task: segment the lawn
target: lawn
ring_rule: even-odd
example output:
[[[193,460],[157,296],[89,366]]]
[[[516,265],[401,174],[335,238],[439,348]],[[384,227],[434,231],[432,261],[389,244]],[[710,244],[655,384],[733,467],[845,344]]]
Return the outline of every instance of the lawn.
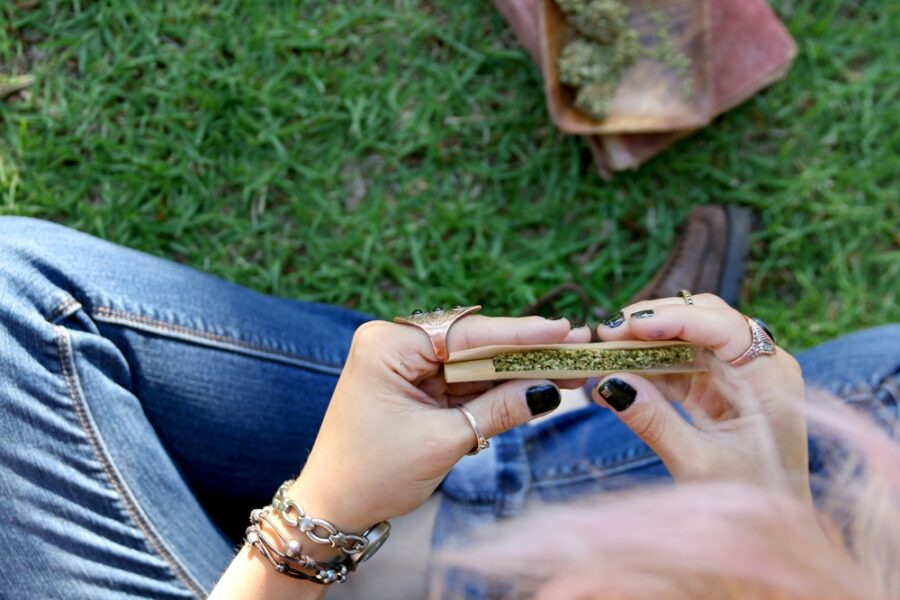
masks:
[[[900,319],[900,4],[890,1],[780,0],[774,6],[800,45],[798,58],[787,78],[641,168],[606,182],[595,176],[585,145],[554,130],[545,111],[539,76],[487,1],[358,0],[344,2],[6,0],[0,8],[0,80],[29,72],[36,81],[27,91],[0,101],[0,212],[55,220],[110,240],[203,269],[265,292],[353,307],[384,317],[417,307],[480,302],[490,314],[512,313],[561,282],[579,282],[602,309],[615,310],[649,279],[660,265],[685,215],[696,203],[737,202],[755,208],[762,224],[754,242],[741,309],[767,320],[790,349],[797,350],[851,330]]]

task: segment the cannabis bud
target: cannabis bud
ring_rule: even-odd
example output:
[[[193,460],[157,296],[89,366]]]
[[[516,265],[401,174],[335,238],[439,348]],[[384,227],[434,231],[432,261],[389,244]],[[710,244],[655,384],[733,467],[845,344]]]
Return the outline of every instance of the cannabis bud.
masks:
[[[579,88],[574,102],[575,107],[599,120],[604,119],[608,112],[609,102],[615,91],[618,81],[597,82]]]
[[[559,78],[562,83],[575,87],[586,86],[598,81],[609,79],[615,75],[619,67],[614,48],[579,38],[572,41],[563,48],[559,60]]]
[[[619,0],[593,0],[586,3],[582,9],[577,11],[571,11],[567,20],[583,37],[608,45],[615,43],[625,30],[627,26],[627,21],[629,14],[629,8]]]
[[[573,13],[578,13],[582,11],[591,0],[557,0],[557,4],[563,12],[568,14]]]
[[[557,4],[566,15],[567,21],[580,35],[564,47],[558,59],[559,79],[561,83],[577,89],[575,107],[599,121],[605,119],[609,109],[609,103],[622,79],[625,70],[643,57],[656,60],[675,70],[683,80],[682,94],[689,98],[692,88],[689,76],[690,60],[677,49],[669,33],[665,14],[659,11],[652,12],[651,17],[657,28],[657,43],[655,48],[643,49],[638,31],[628,26],[630,10],[627,4],[621,0],[556,0]]]

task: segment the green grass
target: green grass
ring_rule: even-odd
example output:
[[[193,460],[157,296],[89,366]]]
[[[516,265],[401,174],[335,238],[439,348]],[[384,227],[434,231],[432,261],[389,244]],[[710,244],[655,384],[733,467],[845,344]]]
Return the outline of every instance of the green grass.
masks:
[[[555,132],[546,114],[538,75],[490,5],[482,0],[436,3],[412,1],[284,2],[173,0],[165,2],[19,0],[0,6],[0,77],[31,72],[38,80],[27,93],[0,103],[0,213],[48,218],[122,244],[187,263],[266,292],[349,306],[384,316],[419,306],[481,302],[491,314],[512,313],[558,283],[582,283],[599,306],[615,310],[658,269],[679,224],[694,204],[735,201],[756,208],[763,228],[756,233],[742,309],[767,320],[791,349],[799,349],[847,331],[900,319],[900,6],[889,0],[850,3],[837,0],[779,1],[776,8],[798,41],[800,53],[789,77],[635,172],[606,183],[593,173],[584,144]]]

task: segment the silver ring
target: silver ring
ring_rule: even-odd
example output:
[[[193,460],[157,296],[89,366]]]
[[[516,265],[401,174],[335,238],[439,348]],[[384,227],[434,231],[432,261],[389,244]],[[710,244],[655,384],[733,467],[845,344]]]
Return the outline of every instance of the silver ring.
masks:
[[[694,305],[693,297],[690,291],[686,289],[681,289],[678,293],[679,296],[682,297],[687,305]]]
[[[474,455],[490,447],[490,442],[485,438],[472,413],[463,405],[456,406],[464,415],[468,421],[476,436],[477,441],[476,446],[466,455]]]

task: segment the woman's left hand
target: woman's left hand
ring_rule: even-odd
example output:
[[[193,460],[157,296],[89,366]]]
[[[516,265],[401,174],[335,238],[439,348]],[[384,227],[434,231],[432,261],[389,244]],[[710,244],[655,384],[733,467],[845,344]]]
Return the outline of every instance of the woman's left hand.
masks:
[[[633,373],[620,373],[603,379],[593,395],[597,402],[615,409],[620,419],[654,450],[677,480],[741,479],[763,485],[782,484],[799,498],[810,499],[806,424],[804,409],[805,388],[801,370],[796,360],[780,347],[774,354],[759,356],[739,366],[730,364],[747,350],[753,340],[747,318],[714,295],[700,294],[693,297],[694,305],[688,306],[682,298],[673,297],[641,302],[623,309],[623,316],[600,327],[597,333],[606,341],[641,340],[651,341],[682,340],[707,349],[709,372],[681,374],[645,378]],[[682,418],[669,401],[679,403],[691,419]]]
[[[309,458],[290,493],[311,516],[328,519],[344,530],[360,531],[380,521],[411,512],[431,495],[452,466],[475,446],[476,437],[464,414],[454,406],[465,403],[488,438],[556,408],[560,400],[558,387],[548,380],[518,380],[495,385],[488,383],[446,384],[432,345],[424,332],[412,326],[376,321],[362,325],[355,334],[347,360]],[[539,344],[588,341],[590,333],[587,327],[572,331],[567,320],[549,320],[538,317],[496,318],[474,315],[460,319],[450,330],[447,342],[450,352],[492,344]],[[575,388],[583,381],[569,381],[560,385]]]

